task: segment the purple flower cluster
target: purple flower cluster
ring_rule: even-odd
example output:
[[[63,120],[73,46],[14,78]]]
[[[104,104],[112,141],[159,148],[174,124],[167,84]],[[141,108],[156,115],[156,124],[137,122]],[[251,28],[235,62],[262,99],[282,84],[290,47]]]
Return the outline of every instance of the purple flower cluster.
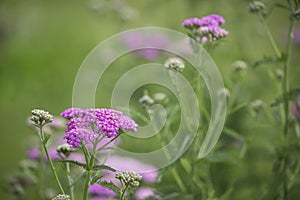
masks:
[[[211,41],[209,42],[215,41],[224,37],[228,35],[228,31],[220,27],[220,25],[225,24],[225,22],[224,18],[216,14],[210,14],[212,15],[205,16],[201,18],[190,18],[183,21],[182,26],[192,31],[194,38],[195,39],[199,42],[206,43],[204,42]]]
[[[130,118],[126,116],[121,112],[116,110],[103,108],[99,109],[86,109],[74,108],[70,108],[61,113],[61,116],[69,120],[66,125],[68,126],[64,139],[66,139],[68,144],[75,148],[79,146],[83,142],[91,142],[98,138],[103,134],[107,137],[116,137],[120,130],[124,132],[129,131],[136,131],[137,127],[136,123]]]

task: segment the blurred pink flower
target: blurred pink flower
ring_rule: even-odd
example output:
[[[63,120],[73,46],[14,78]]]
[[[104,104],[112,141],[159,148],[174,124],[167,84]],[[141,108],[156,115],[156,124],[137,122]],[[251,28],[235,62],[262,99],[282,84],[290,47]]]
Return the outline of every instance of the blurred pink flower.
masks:
[[[111,156],[105,161],[105,165],[106,165],[110,166],[118,171],[133,171],[142,175],[142,181],[148,183],[152,183],[156,182],[156,179],[158,175],[158,169],[153,166],[152,165],[143,163],[135,159],[117,156]],[[113,173],[109,171],[105,171],[108,175],[105,177],[114,178],[114,174]]]
[[[148,60],[152,60],[156,58],[159,54],[162,51],[159,49],[163,49],[168,46],[169,42],[169,40],[167,36],[159,35],[143,35],[135,33],[129,33],[125,36],[124,41],[125,45],[126,45],[131,49],[136,49],[136,54]],[[150,48],[139,49],[143,46],[146,46]]]
[[[112,191],[107,188],[105,188],[98,184],[92,184],[94,185],[90,185],[88,191],[89,194],[96,196],[95,198],[101,198],[106,199],[108,197],[116,197],[116,194]]]
[[[32,160],[38,160],[40,155],[39,150],[38,148],[34,147],[32,148],[27,151],[27,157]],[[61,159],[60,158],[60,157],[57,152],[56,149],[57,148],[49,148],[48,151],[50,158],[52,161],[57,160]],[[45,153],[43,153],[43,158],[46,163],[48,161]]]
[[[160,195],[156,194],[154,189],[152,188],[146,187],[142,187],[138,189],[135,193],[135,199],[138,200],[143,200],[151,198],[152,199],[159,199],[161,198]]]

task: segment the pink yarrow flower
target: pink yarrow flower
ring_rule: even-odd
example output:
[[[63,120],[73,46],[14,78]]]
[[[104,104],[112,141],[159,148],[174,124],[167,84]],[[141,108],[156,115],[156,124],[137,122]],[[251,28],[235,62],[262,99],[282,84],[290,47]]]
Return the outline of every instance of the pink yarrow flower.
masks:
[[[69,120],[66,125],[68,126],[65,137],[64,138],[71,147],[75,148],[79,146],[83,142],[88,143],[92,142],[98,138],[103,135],[109,138],[117,136],[120,132],[135,131],[137,130],[137,124],[130,118],[122,114],[122,112],[112,109],[100,108],[102,109],[90,109],[70,108],[61,113],[61,116]]]

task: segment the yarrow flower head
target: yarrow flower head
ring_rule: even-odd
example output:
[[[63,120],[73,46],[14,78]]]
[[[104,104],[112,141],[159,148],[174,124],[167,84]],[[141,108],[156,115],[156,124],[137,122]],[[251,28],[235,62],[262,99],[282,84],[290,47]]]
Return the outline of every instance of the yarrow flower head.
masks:
[[[247,64],[242,60],[235,60],[237,61],[233,62],[232,66],[235,71],[243,71],[247,69]]]
[[[262,12],[265,8],[265,7],[264,3],[258,0],[255,0],[249,4],[249,11],[252,13],[257,13]]]
[[[38,126],[42,126],[53,121],[53,116],[46,111],[38,109],[34,109],[33,111],[32,109],[32,115],[30,119],[34,124]]]
[[[182,24],[182,25],[190,31],[191,31],[191,36],[198,42],[203,43],[216,41],[228,35],[228,31],[220,27],[220,25],[225,24],[225,20],[222,16],[215,14],[210,14],[212,15],[205,16],[201,18],[193,18],[185,19]]]
[[[73,150],[71,146],[70,145],[66,143],[66,144],[59,145],[56,149],[56,150],[58,154],[62,154],[66,157],[70,157],[69,156]]]
[[[51,199],[53,200],[71,200],[70,196],[65,194],[60,194],[55,197]]]
[[[142,176],[137,173],[129,171],[125,171],[123,172],[118,172],[115,177],[116,178],[120,180],[120,181],[126,185],[133,187],[138,187],[140,183],[141,179],[142,181]]]
[[[90,109],[70,108],[61,113],[61,116],[69,120],[66,125],[68,126],[64,139],[66,139],[68,144],[73,148],[77,147],[83,142],[92,142],[104,134],[107,137],[116,137],[120,132],[135,131],[137,130],[137,124],[130,118],[126,116],[121,112],[113,109],[108,109],[104,108],[98,109]]]
[[[172,69],[178,72],[182,72],[184,70],[185,66],[185,65],[182,59],[181,59],[177,57],[171,57],[167,59],[164,65],[167,69]]]

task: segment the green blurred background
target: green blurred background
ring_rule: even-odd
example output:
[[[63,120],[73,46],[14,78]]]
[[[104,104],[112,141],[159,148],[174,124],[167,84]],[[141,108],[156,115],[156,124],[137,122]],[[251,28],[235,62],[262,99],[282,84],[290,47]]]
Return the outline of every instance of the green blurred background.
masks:
[[[24,123],[32,108],[42,108],[48,110],[55,115],[72,105],[72,87],[78,69],[87,55],[96,45],[114,34],[133,28],[154,26],[172,29],[184,33],[185,29],[180,25],[185,18],[194,17],[199,17],[213,13],[222,15],[226,20],[225,28],[230,32],[229,36],[218,48],[212,56],[224,78],[232,74],[232,63],[238,59],[244,60],[250,64],[265,56],[274,54],[258,17],[248,12],[248,1],[238,0],[217,1],[205,0],[169,0],[159,1],[151,0],[109,1],[92,0],[88,1],[78,0],[58,0],[46,1],[28,0],[24,1],[2,0],[0,6],[0,90],[1,130],[0,139],[1,151],[0,174],[1,188],[5,183],[5,177],[16,168],[18,162],[25,157],[25,140],[32,131]],[[261,179],[265,179],[271,167],[271,160],[268,156],[268,151],[272,141],[272,127],[267,125],[253,130],[252,148],[254,153],[245,158],[243,170],[255,171],[255,175],[261,175]],[[273,86],[266,69],[272,65],[267,65],[256,69],[250,68],[242,84],[241,98],[248,102],[258,98],[270,104],[276,96]],[[276,10],[276,14],[271,15],[267,20],[279,46],[284,48],[288,18],[288,12]],[[300,82],[298,78],[300,67],[299,60],[300,44],[294,46],[291,74],[291,88],[295,88]],[[97,98],[101,107],[109,106],[109,96],[104,92],[97,92]],[[243,126],[251,127],[253,125],[237,116],[230,121],[238,129]],[[234,175],[242,180],[247,172],[240,173],[237,169]],[[257,176],[252,179],[243,180],[245,184],[255,184]],[[2,200],[2,191],[0,196]]]

